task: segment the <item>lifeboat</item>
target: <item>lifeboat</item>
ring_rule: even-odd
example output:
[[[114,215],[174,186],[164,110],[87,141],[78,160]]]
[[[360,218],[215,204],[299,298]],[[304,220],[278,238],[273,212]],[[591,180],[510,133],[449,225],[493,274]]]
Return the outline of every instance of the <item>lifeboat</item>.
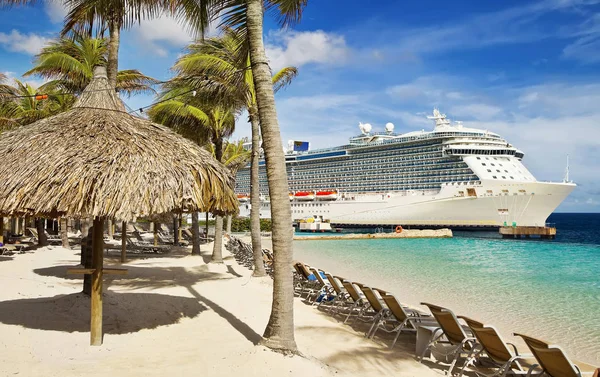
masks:
[[[250,196],[246,194],[238,194],[237,197],[239,202],[243,202],[244,203],[249,201],[250,200]]]
[[[333,190],[328,190],[330,191],[318,191],[316,194],[316,199],[319,200],[335,200],[338,198],[338,194],[337,191]]]
[[[315,195],[314,192],[308,191],[299,191],[294,194],[294,198],[297,200],[302,201],[311,201],[315,199]]]

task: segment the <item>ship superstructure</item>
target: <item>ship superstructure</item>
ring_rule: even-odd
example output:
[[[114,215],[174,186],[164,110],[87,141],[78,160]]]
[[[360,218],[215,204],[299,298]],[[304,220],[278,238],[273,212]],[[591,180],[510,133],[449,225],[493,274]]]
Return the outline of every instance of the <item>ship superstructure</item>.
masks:
[[[522,163],[524,153],[497,134],[489,131],[465,127],[460,122],[452,123],[436,109],[430,118],[436,124],[432,131],[421,130],[402,134],[394,134],[394,126],[388,122],[384,132],[372,132],[369,124],[360,124],[361,135],[350,138],[349,144],[338,147],[301,152],[290,152],[285,156],[293,217],[299,219],[315,215],[322,216],[335,224],[358,225],[412,225],[485,227],[511,224],[543,226],[548,216],[576,186],[567,182],[556,183],[538,182]],[[260,163],[261,217],[270,217],[270,206],[264,159]],[[236,190],[241,196],[250,192],[250,172],[248,167],[237,172]],[[240,203],[241,216],[248,215],[250,207],[249,203]]]

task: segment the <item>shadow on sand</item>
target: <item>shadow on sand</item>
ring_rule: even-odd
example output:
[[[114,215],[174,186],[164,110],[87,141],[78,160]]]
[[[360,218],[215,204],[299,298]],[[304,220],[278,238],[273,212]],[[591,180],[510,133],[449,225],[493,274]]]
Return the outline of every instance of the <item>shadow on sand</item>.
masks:
[[[147,293],[118,293],[109,291],[104,294],[103,326],[105,334],[124,334],[176,323],[184,317],[192,318],[200,314],[206,307],[193,298]],[[33,299],[25,299],[0,302],[0,322],[7,324],[24,326],[28,328],[68,332],[89,332],[90,298],[80,293],[76,294],[62,295]],[[134,315],[141,311],[153,314],[151,315]]]
[[[103,296],[104,305],[103,320],[105,334],[123,334],[175,323],[186,317],[193,318],[205,310],[212,310],[224,319],[250,342],[257,345],[262,337],[245,323],[222,307],[199,293],[193,286],[197,283],[213,280],[229,279],[242,276],[233,267],[227,265],[227,273],[216,273],[208,271],[208,266],[204,265],[190,268],[176,267],[145,267],[124,265],[128,270],[128,275],[123,276],[113,275],[105,275],[104,288],[119,287],[118,292],[106,289]],[[33,299],[24,299],[0,302],[0,322],[29,328],[70,332],[89,332],[90,298],[80,293],[68,295],[62,295]],[[66,273],[71,264],[35,269],[35,273],[41,276],[61,278],[71,281],[83,280],[81,275],[71,275]],[[186,297],[148,293],[134,293],[139,289],[154,289],[183,286],[193,297]],[[153,316],[135,316],[140,311],[153,313]]]

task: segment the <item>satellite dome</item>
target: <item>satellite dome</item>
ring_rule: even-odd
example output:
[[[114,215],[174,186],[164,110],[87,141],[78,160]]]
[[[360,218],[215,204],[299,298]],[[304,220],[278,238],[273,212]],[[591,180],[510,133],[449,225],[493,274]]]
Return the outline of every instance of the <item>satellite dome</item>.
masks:
[[[370,133],[370,132],[372,129],[372,125],[368,123],[365,123],[363,126],[363,128],[366,133]]]
[[[386,132],[391,133],[394,131],[394,124],[390,122],[388,122],[387,124],[386,122],[385,128]]]

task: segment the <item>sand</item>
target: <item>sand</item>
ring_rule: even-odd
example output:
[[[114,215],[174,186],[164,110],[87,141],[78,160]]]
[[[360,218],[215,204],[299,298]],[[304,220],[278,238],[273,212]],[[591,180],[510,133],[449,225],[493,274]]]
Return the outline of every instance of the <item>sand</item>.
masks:
[[[353,328],[296,298],[295,303],[296,340],[302,356],[284,356],[257,345],[270,313],[272,283],[270,278],[251,278],[250,271],[236,264],[226,251],[226,265],[206,265],[211,245],[202,245],[204,256],[190,256],[188,248],[167,255],[146,258],[136,257],[125,264],[130,273],[124,277],[106,277],[104,287],[104,344],[98,348],[89,346],[89,299],[81,294],[82,277],[66,275],[66,268],[79,263],[78,250],[50,247],[8,257],[0,257],[0,376],[172,376],[185,375],[222,376],[379,376],[383,375],[408,376],[441,376],[443,371],[417,363],[410,351],[415,339],[409,335],[392,351],[384,341],[363,339],[362,328]],[[105,266],[121,267],[115,250],[112,256],[105,259]]]

